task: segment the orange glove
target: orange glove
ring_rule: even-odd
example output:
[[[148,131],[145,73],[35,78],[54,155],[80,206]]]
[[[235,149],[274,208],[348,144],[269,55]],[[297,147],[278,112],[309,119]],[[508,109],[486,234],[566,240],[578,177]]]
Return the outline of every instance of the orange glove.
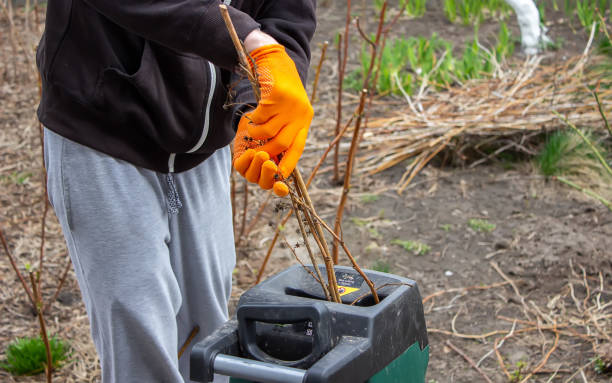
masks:
[[[257,183],[265,190],[273,188],[276,195],[283,196],[288,195],[288,187],[282,180],[291,174],[303,152],[308,131],[313,115],[313,110],[300,79],[294,63],[285,51],[282,45],[274,44],[260,47],[251,52],[261,92],[261,99],[256,109],[244,115],[240,120],[234,146],[234,168],[250,182]]]

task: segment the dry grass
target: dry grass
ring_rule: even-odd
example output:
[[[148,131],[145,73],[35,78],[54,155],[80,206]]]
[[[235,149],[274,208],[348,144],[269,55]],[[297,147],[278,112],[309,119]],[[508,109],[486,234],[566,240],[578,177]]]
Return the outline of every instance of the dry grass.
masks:
[[[598,71],[590,70],[609,58],[593,55],[588,45],[585,53],[561,63],[556,62],[544,64],[546,56],[528,57],[520,67],[512,69],[499,67],[493,79],[470,81],[455,87],[449,87],[443,92],[430,92],[431,84],[423,84],[418,95],[412,98],[405,94],[406,105],[388,116],[372,119],[369,123],[362,144],[361,171],[376,173],[396,165],[405,160],[411,160],[404,175],[398,184],[398,191],[403,191],[424,166],[438,153],[448,146],[455,152],[462,152],[470,145],[475,145],[487,139],[501,141],[507,138],[559,128],[561,124],[553,111],[558,112],[576,125],[601,126],[602,122],[597,103],[590,89],[611,82]],[[604,109],[608,112],[612,103],[612,90],[601,88],[599,95]],[[496,155],[507,149],[523,150],[521,140],[511,142],[492,154]]]

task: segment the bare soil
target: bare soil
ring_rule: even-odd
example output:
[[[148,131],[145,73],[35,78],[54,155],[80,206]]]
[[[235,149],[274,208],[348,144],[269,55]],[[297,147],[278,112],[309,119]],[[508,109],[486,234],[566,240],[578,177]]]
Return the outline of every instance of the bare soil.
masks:
[[[530,159],[510,162],[494,159],[483,165],[459,167],[428,166],[400,196],[395,187],[405,169],[406,163],[375,175],[356,174],[353,181],[343,225],[344,238],[362,266],[383,269],[416,280],[423,297],[431,351],[427,382],[477,382],[485,379],[446,342],[468,355],[493,382],[510,382],[501,365],[512,375],[524,377],[544,363],[529,381],[546,382],[586,381],[607,383],[612,376],[594,372],[594,345],[609,344],[612,331],[612,214],[603,205],[539,175]],[[0,225],[20,265],[37,262],[42,205],[39,128],[34,114],[37,102],[37,84],[22,53],[16,71],[11,56],[7,21],[3,16],[0,20],[0,102]],[[69,341],[73,348],[72,360],[54,375],[57,382],[99,381],[99,370],[76,280],[70,271],[59,300],[52,305],[48,313],[49,332]],[[274,198],[239,250],[231,305],[232,311],[240,294],[254,283],[275,228],[289,206],[285,200]],[[0,360],[8,343],[17,337],[37,334],[37,323],[6,257],[0,256],[0,276],[4,286],[0,291]],[[300,165],[307,175],[329,141],[334,126],[337,76],[335,49],[331,46],[321,76],[310,143]],[[430,35],[433,30],[443,38],[461,43],[473,37],[473,28],[450,24],[442,15],[440,1],[429,1],[427,14],[421,19],[401,19],[393,35]],[[45,244],[47,253],[43,292],[47,299],[52,296],[67,259],[59,225],[50,213]],[[346,1],[319,1],[319,26],[313,42],[313,67],[319,59],[321,41],[333,41],[335,34],[343,29]],[[564,16],[548,11],[549,37],[564,40],[560,50],[549,53],[551,61],[582,52],[587,38],[574,21],[575,34]],[[342,187],[331,184],[328,160],[310,190],[320,216],[332,223]],[[295,263],[290,251],[282,245],[275,248],[265,273],[269,275]],[[376,20],[369,1],[352,1],[366,31],[373,31]],[[420,256],[392,243],[399,240],[425,243],[430,249]],[[14,378],[0,369],[0,382],[43,382],[44,376]],[[480,28],[484,41],[493,41],[497,31],[495,22],[487,22]],[[300,242],[292,219],[284,232],[290,245]],[[492,231],[480,231],[468,222],[478,218],[496,226]],[[351,59],[353,67],[361,44],[353,28]],[[354,107],[356,96],[346,93],[345,117]],[[265,194],[250,188],[250,201],[264,200]],[[237,228],[240,224],[242,185],[239,181]],[[519,36],[515,20],[508,20],[512,32]],[[386,101],[395,108],[402,104],[395,99]],[[255,208],[248,211],[248,222],[255,214]],[[383,106],[373,113],[385,114]],[[341,145],[345,153],[349,139]],[[493,350],[497,342],[499,358]]]

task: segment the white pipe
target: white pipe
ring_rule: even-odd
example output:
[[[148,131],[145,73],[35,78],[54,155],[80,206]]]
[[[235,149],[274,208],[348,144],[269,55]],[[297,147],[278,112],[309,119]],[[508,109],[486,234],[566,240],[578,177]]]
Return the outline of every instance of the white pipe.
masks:
[[[545,44],[552,41],[545,35],[546,29],[540,23],[540,17],[538,9],[532,0],[505,0],[514,10],[517,16],[518,22],[521,32],[521,44],[524,53],[529,55],[536,54],[543,48]]]

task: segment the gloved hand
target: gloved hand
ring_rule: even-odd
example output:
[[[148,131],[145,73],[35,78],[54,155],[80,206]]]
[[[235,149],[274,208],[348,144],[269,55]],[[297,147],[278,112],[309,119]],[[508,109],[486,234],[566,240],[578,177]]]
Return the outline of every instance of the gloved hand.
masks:
[[[288,187],[282,180],[291,174],[303,152],[308,131],[313,115],[313,110],[300,79],[294,63],[285,51],[282,45],[274,44],[260,47],[251,52],[260,87],[261,99],[256,109],[244,115],[240,120],[234,146],[234,168],[250,182],[257,183],[265,190],[273,188],[276,195],[283,196],[288,195]]]

